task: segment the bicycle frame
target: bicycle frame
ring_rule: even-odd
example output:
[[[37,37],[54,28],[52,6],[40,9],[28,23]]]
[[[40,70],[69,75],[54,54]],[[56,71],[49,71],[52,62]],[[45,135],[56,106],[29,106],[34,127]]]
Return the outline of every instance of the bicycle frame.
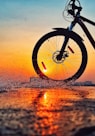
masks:
[[[86,26],[83,22],[83,21],[87,22],[92,25],[95,26],[95,22],[93,22],[81,16],[80,17],[77,22],[75,20],[75,23],[78,23],[85,33],[86,35],[93,47],[95,50],[95,42],[92,36],[88,30]]]

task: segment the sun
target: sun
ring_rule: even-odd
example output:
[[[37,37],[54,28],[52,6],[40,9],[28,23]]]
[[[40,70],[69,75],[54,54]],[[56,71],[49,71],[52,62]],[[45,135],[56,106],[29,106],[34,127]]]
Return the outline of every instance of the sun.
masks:
[[[47,71],[47,69],[43,69],[43,72],[46,73]]]

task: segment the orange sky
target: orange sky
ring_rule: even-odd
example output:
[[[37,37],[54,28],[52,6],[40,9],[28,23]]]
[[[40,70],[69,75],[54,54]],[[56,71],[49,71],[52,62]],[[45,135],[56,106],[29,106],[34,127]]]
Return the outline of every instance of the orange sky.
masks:
[[[62,18],[62,10],[63,12],[65,2],[62,1],[64,0],[60,0],[60,3],[56,0],[56,4],[50,1],[47,2],[47,4],[41,0],[37,3],[37,1],[35,2],[34,0],[30,2],[29,0],[25,3],[26,2],[21,0],[19,1],[14,0],[14,2],[11,1],[9,2],[1,0],[0,3],[0,19],[0,59],[1,57],[0,64],[0,75],[1,79],[3,78],[20,79],[29,80],[30,75],[31,76],[37,76],[33,69],[31,59],[33,48],[38,39],[43,35],[48,32],[54,27],[66,27],[70,24],[67,22]],[[80,31],[81,35],[84,39],[86,44],[86,46],[89,52],[89,58],[87,67],[84,74],[82,76],[79,80],[81,81],[88,80],[93,80],[95,83],[95,78],[94,74],[95,68],[94,60],[95,56],[95,52],[88,41],[83,32]],[[85,7],[85,9],[83,12],[84,16],[88,16],[88,18],[93,19],[95,19],[92,13],[94,9],[93,6],[91,11],[91,7]],[[91,31],[94,36],[95,32],[94,27],[89,26]],[[80,29],[76,27],[75,31],[76,29],[79,32]],[[88,15],[86,11],[89,11],[90,8],[90,12]],[[81,4],[85,5],[85,1]],[[94,0],[92,0],[92,3],[95,2]],[[56,16],[53,15],[56,14]]]

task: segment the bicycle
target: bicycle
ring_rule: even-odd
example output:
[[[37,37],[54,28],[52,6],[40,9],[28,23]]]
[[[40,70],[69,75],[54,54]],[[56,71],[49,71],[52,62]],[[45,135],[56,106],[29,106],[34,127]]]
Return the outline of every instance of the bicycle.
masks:
[[[81,28],[82,28],[93,47],[95,50],[95,42],[92,36],[84,23],[84,22],[88,22],[90,24],[95,26],[95,22],[92,21],[80,15],[81,11],[82,11],[82,7],[79,0],[70,0],[67,5],[65,9],[65,10],[67,13],[69,15],[73,17],[73,21],[71,22],[69,27],[65,29],[66,28],[54,28],[53,27],[54,31],[48,33],[43,36],[36,44],[33,51],[32,60],[33,66],[36,72],[39,76],[40,77],[44,79],[50,79],[56,81],[60,81],[69,82],[74,81],[80,77],[83,73],[86,67],[88,59],[87,51],[82,39],[80,35],[74,32],[73,29],[77,23],[78,24],[79,24]],[[77,1],[77,5],[76,3]]]

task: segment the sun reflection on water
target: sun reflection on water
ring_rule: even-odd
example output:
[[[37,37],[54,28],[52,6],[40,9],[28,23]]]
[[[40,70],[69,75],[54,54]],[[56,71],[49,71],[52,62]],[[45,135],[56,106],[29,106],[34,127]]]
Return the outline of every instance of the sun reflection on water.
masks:
[[[30,128],[32,126],[33,130],[35,130],[34,133],[45,136],[46,134],[51,135],[60,134],[58,133],[63,134],[65,135],[65,131],[66,132],[72,129],[74,125],[78,126],[84,123],[84,116],[88,122],[88,120],[94,120],[95,122],[95,117],[94,115],[90,116],[91,113],[90,112],[86,113],[84,109],[85,108],[88,108],[88,111],[90,110],[90,106],[88,107],[87,104],[89,104],[89,106],[92,102],[92,107],[94,102],[93,99],[95,96],[95,91],[94,93],[93,89],[89,89],[89,91],[85,91],[87,90],[86,86],[83,90],[83,88],[78,90],[78,87],[77,89],[67,88],[51,88],[47,89],[43,88],[44,89],[38,88],[34,88],[36,89],[30,88],[21,88],[17,90],[10,90],[8,93],[0,94],[0,108],[7,108],[7,109],[11,107],[11,109],[21,109],[20,112],[22,111],[24,111],[23,115],[21,112],[19,115],[16,116],[26,116],[21,118],[25,119],[23,123],[26,123],[26,121]],[[85,107],[83,108],[83,105],[85,105]],[[24,113],[26,112],[27,114]]]

